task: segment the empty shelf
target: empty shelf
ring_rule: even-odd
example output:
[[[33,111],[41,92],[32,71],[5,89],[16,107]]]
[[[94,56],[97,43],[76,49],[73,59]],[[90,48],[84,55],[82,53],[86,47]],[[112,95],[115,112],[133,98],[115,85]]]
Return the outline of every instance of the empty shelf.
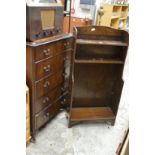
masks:
[[[110,107],[96,107],[94,108],[72,108],[70,113],[71,115],[71,121],[90,120],[103,120],[107,119],[112,120],[110,119],[115,119],[115,116]]]
[[[93,60],[88,59],[90,60],[85,59],[84,61],[84,59],[78,60],[80,59],[77,60],[76,58],[75,63],[79,63],[92,64],[123,64],[124,62],[120,60],[97,60],[91,59]]]
[[[103,40],[93,40],[81,39],[77,39],[76,43],[79,44],[88,44],[93,45],[91,44],[96,45],[106,45],[121,46],[128,46],[128,44],[122,41],[117,41]]]

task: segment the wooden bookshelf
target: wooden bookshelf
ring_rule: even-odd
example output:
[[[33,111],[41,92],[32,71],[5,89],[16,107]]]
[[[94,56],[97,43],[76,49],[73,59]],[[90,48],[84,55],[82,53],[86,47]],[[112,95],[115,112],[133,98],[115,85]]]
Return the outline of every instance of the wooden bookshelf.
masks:
[[[126,31],[113,29],[113,28],[101,26],[88,26],[86,27],[74,27],[74,34],[77,39],[76,44],[75,56],[73,64],[73,72],[72,76],[73,80],[72,88],[70,109],[69,118],[69,127],[82,121],[110,121],[113,126],[116,118],[123,85],[122,75],[126,56],[128,47],[128,34]]]
[[[129,6],[127,5],[110,4],[108,4],[104,3],[103,5],[102,3],[100,7],[102,7],[104,11],[104,14],[103,15],[97,14],[97,16],[96,25],[112,27],[113,28],[119,29],[123,29],[123,30],[127,28],[127,23],[129,8]]]

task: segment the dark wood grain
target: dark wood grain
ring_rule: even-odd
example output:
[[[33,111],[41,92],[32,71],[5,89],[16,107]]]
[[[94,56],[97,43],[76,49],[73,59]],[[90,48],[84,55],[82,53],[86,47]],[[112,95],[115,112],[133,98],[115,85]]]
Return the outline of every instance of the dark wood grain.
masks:
[[[78,44],[85,44],[83,45],[88,44],[93,45],[91,44],[96,45],[104,45],[119,46],[128,46],[128,44],[126,42],[114,40],[115,41],[111,40],[113,41],[107,40],[95,40],[81,39],[77,39],[76,42]]]
[[[55,74],[48,77],[40,81],[36,82],[36,98],[43,96],[45,94],[59,85],[63,82],[63,77],[62,73],[63,75],[63,70],[61,70]]]
[[[124,61],[125,53],[127,53],[122,51],[125,51],[126,47],[109,45],[110,44],[106,45],[102,45],[98,44],[100,45],[94,44],[77,44],[76,52],[77,50],[75,58],[80,60],[82,59],[93,60],[91,59],[96,60],[115,60],[113,61],[117,60]]]
[[[44,124],[50,120],[50,118],[54,117],[58,112],[60,109],[61,105],[61,101],[59,100],[58,99],[55,103],[51,104],[39,113],[35,115],[35,121],[36,121],[35,125],[35,129],[37,129],[44,125]]]
[[[64,60],[64,56],[65,55],[62,54],[58,55],[54,57],[47,59],[38,63],[36,63],[36,70],[35,79],[38,80],[45,76],[55,73],[61,69],[63,69]]]
[[[75,64],[74,78],[74,82],[73,95],[74,96],[73,101],[73,107],[95,107],[100,106],[100,107],[109,105],[111,102],[113,91],[112,89],[114,84],[117,79],[121,78],[122,66],[123,65],[107,64],[96,64],[91,63],[87,64]]]
[[[59,98],[62,94],[61,85],[57,87],[53,90],[49,92],[43,96],[39,98],[38,97],[35,103],[35,110],[37,114],[39,112],[50,104],[53,104],[58,98],[59,100]]]
[[[80,120],[78,121],[93,120],[98,120],[113,119],[115,118],[115,114],[114,116],[112,109],[111,111],[111,108],[107,107],[96,107],[92,108],[73,108],[71,111],[71,119],[72,121],[76,121]]]

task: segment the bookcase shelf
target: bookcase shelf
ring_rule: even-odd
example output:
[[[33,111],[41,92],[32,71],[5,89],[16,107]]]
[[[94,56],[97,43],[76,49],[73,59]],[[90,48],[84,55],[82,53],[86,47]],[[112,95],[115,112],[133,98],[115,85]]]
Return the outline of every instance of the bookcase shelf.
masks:
[[[77,39],[76,42],[76,44],[89,44],[93,45],[91,44],[96,45],[104,45],[119,46],[128,46],[128,44],[126,42],[113,40],[96,40],[82,39]]]
[[[115,119],[115,116],[113,112],[110,107],[91,107],[87,108],[72,108],[70,113],[71,117],[71,121],[86,121],[101,120],[107,120],[107,119],[111,120]]]
[[[92,59],[86,60],[87,59],[83,60],[75,60],[75,63],[88,64],[123,64],[124,62],[120,60],[94,60],[96,59],[92,60],[94,59],[90,60]]]

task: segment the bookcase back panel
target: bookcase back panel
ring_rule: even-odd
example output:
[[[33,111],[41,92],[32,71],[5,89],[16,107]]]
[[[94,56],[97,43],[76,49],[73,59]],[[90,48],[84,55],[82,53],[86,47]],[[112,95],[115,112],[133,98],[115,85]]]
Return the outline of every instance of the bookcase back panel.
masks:
[[[112,99],[114,87],[115,82],[117,82],[117,80],[121,78],[122,66],[123,65],[117,65],[109,64],[105,65],[101,64],[75,64],[74,73],[75,75],[73,93],[73,107],[96,107],[111,106]]]

